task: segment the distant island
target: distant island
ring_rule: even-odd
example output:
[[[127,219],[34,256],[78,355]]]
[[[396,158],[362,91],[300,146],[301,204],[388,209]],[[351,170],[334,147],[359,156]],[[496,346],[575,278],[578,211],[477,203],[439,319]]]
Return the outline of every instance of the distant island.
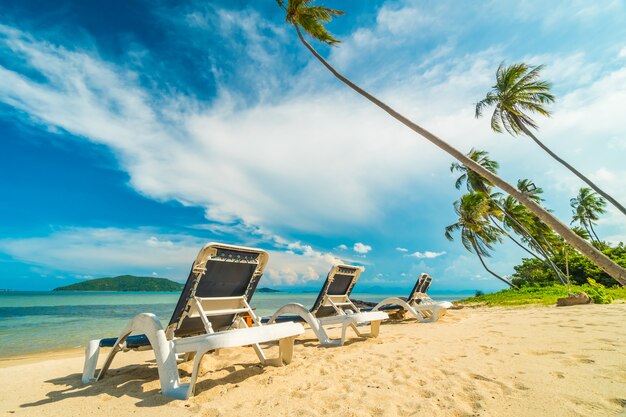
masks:
[[[52,291],[109,291],[122,292],[143,291],[170,292],[181,291],[185,285],[164,278],[144,277],[128,275],[122,275],[122,276],[92,279],[69,285],[56,288]]]
[[[264,287],[256,290],[256,292],[265,293],[275,293],[282,292],[279,290],[271,289],[271,288]]]
[[[124,292],[132,292],[136,291],[141,292],[177,292],[183,290],[184,284],[172,281],[165,278],[144,277],[129,275],[121,275],[123,276],[92,279],[65,286],[56,288],[52,291],[101,291]],[[281,291],[264,287],[256,290],[256,292],[263,293],[276,293]]]

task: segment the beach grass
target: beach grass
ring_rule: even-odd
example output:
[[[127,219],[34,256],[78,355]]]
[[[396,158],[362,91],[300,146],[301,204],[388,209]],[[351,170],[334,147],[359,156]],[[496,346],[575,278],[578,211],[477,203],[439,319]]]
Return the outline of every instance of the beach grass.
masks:
[[[555,286],[537,287],[523,287],[519,290],[509,289],[500,291],[495,293],[482,294],[455,302],[468,305],[505,306],[536,305],[555,305],[558,298],[567,296],[567,287],[562,285],[553,285]],[[626,288],[617,286],[603,289],[616,300],[626,300]],[[587,286],[577,286],[573,285],[570,292],[575,293],[588,290]]]

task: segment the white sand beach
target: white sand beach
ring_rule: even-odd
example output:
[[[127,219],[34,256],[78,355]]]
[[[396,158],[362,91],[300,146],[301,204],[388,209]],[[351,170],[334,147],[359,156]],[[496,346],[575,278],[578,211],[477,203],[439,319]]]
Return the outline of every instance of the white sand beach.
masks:
[[[408,320],[383,324],[379,339],[352,339],[343,347],[321,348],[309,332],[296,342],[294,362],[284,367],[259,367],[253,349],[241,348],[221,351],[218,356],[206,356],[195,396],[186,401],[171,400],[160,395],[157,371],[150,352],[131,352],[118,355],[109,376],[97,384],[86,386],[80,383],[82,351],[60,351],[0,361],[0,414],[14,416],[242,416],[539,416],[626,416],[626,304],[569,307],[487,308],[468,308],[452,311],[437,323],[423,324]],[[183,374],[191,365],[182,364]]]

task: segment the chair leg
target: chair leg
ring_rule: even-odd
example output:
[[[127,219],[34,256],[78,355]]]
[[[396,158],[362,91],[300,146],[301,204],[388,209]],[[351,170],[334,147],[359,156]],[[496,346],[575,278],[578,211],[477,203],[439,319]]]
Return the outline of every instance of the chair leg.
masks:
[[[380,325],[381,321],[377,320],[378,321],[372,321],[370,324],[370,332],[368,333],[364,333],[359,330],[357,326],[353,323],[350,324],[350,325],[357,335],[357,336],[365,338],[374,338],[378,337],[380,329]]]
[[[291,363],[293,356],[294,345],[295,341],[295,337],[289,337],[279,340],[279,356],[283,364],[287,364]]]
[[[104,377],[117,353],[121,351],[123,346],[126,339],[130,334],[130,331],[117,339],[116,343],[111,350],[97,377],[96,380],[99,381]]]
[[[266,366],[271,366],[280,367],[291,362],[293,357],[293,352],[295,337],[287,337],[279,340],[279,352],[277,357],[273,358],[269,358],[265,359],[264,364]]]
[[[253,344],[251,345],[253,348],[259,360],[262,365],[266,365],[266,364],[268,360],[259,344],[257,343],[258,344]]]
[[[382,321],[379,320],[371,322],[371,328],[370,337],[375,338],[379,336],[380,326],[381,322]]]
[[[195,395],[195,386],[199,372],[200,365],[203,358],[206,352],[202,351],[199,351],[195,353],[194,365],[193,366],[192,375],[189,384],[187,394],[187,398],[191,397],[191,396]]]
[[[100,339],[89,341],[86,347],[85,352],[85,360],[82,378],[82,381],[85,385],[95,381],[95,373],[100,350]]]

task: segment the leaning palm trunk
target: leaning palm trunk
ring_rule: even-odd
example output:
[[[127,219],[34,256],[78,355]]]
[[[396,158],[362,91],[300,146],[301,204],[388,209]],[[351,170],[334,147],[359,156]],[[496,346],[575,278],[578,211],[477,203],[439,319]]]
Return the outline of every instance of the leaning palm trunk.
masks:
[[[602,245],[602,243],[600,239],[598,237],[596,233],[591,220],[589,220],[589,226],[592,233],[595,238],[596,241],[598,245]]]
[[[518,246],[526,252],[538,260],[539,260],[545,263],[543,259],[536,253],[532,251],[516,239],[507,231],[501,226],[499,225],[497,220],[493,218],[490,217],[491,222],[497,229],[511,240]]]
[[[513,283],[494,272],[486,265],[474,240],[475,239],[471,239],[472,246],[479,259],[485,270],[498,279],[503,282],[510,286],[512,288],[519,290],[519,288],[515,285]]]
[[[306,48],[336,77],[358,93],[379,107],[400,122],[455,158],[460,162],[518,200],[553,230],[600,268],[622,285],[626,287],[626,270],[615,263],[575,233],[550,213],[522,192],[507,182],[483,167],[464,154],[435,135],[411,121],[393,109],[352,82],[332,67],[304,38],[297,24],[294,25],[299,38]]]
[[[528,253],[554,272],[556,278],[560,280],[564,285],[567,284],[567,280],[564,278],[562,273],[550,259],[545,252],[541,251],[541,256],[533,252],[518,241],[492,218],[490,218],[492,224],[502,232],[506,236],[511,240],[518,246]]]
[[[519,243],[504,231],[514,242],[538,259],[551,269],[552,269],[558,279],[565,285],[570,280],[564,277],[562,272],[554,263],[547,252],[537,241],[529,231],[512,215],[507,212],[498,202],[494,200],[493,203],[503,214],[507,218],[518,228],[517,232],[525,238],[530,247],[540,252],[544,259],[542,259]],[[544,237],[545,244],[549,246],[547,242]]]
[[[540,147],[551,156],[551,157],[564,166],[588,185],[595,191],[611,203],[626,216],[626,208],[611,196],[605,192],[587,177],[581,173],[568,163],[557,155],[534,135],[525,125],[521,120],[518,124],[524,133],[528,136]]]
[[[598,240],[594,239],[594,234],[592,234],[590,227],[589,228],[590,224],[588,226],[587,221],[583,221],[582,224],[584,228],[589,236],[589,237],[592,242],[593,243],[597,243],[597,241]]]

